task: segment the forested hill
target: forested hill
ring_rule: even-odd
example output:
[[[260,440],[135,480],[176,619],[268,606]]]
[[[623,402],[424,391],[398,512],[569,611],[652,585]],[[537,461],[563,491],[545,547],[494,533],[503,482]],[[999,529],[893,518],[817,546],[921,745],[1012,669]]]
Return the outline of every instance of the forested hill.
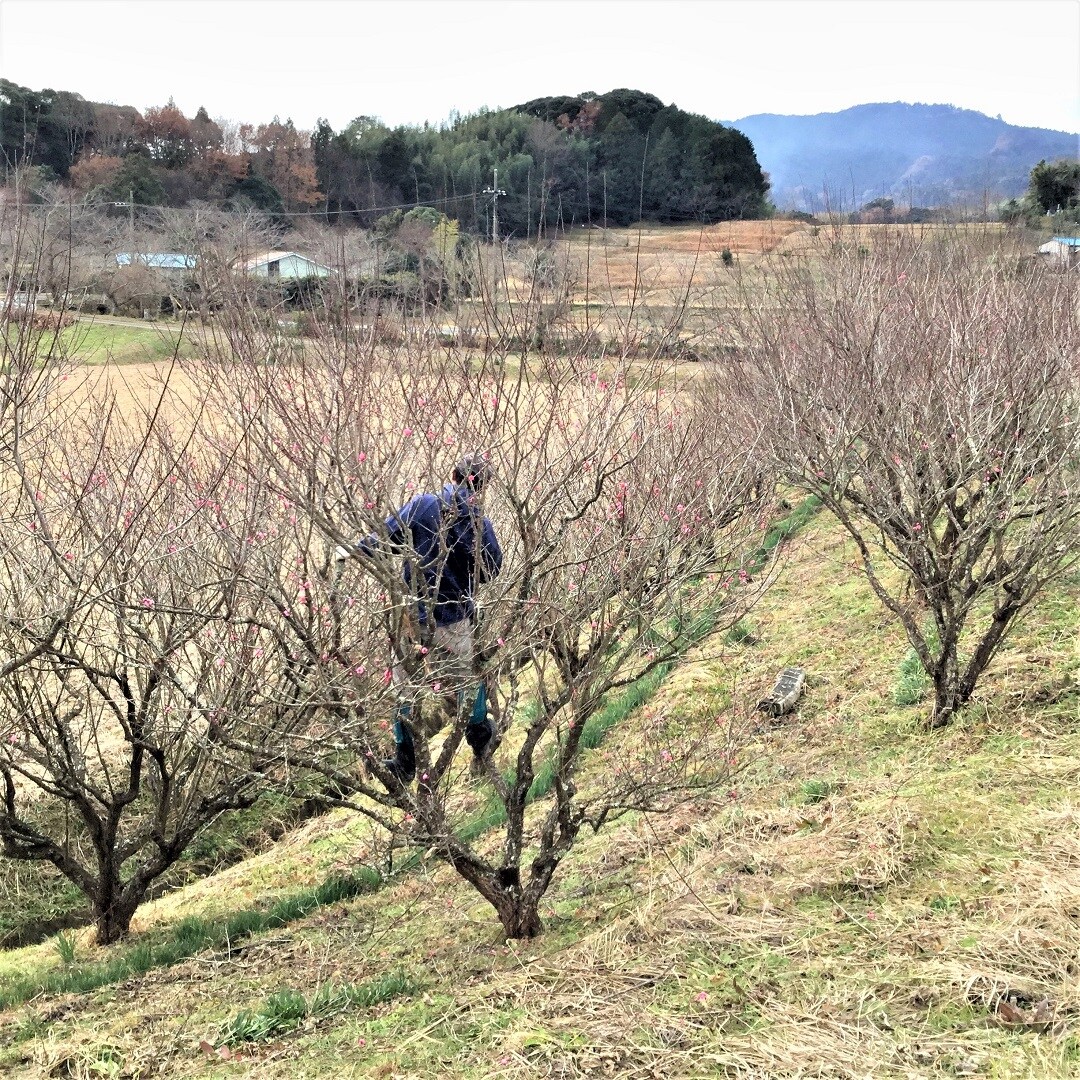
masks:
[[[7,174],[22,166],[24,185],[58,183],[82,196],[154,206],[182,206],[196,200],[231,209],[250,207],[278,214],[306,213],[369,225],[393,206],[431,204],[480,235],[491,228],[491,190],[497,176],[500,234],[525,235],[541,224],[630,223],[641,216],[654,221],[714,221],[760,216],[766,209],[767,183],[748,139],[737,131],[636,90],[541,99],[506,110],[481,112],[438,127],[388,127],[375,118],[360,116],[338,132],[321,120],[313,132],[298,131],[290,120],[258,124],[215,121],[205,107],[189,119],[171,102],[141,112],[130,106],[92,103],[69,91],[34,91],[0,78],[0,157]]]
[[[1037,162],[1078,156],[1077,134],[1015,126],[975,111],[944,105],[880,103],[861,105],[838,112],[806,116],[758,114],[731,123],[751,141],[772,185],[771,198],[780,209],[823,210],[852,210],[873,199],[890,198],[913,205],[938,206],[1020,197],[1027,188],[1030,171]]]
[[[642,216],[650,221],[713,221],[760,215],[768,188],[750,140],[734,129],[664,103],[653,95],[629,89],[617,89],[605,94],[585,93],[573,96],[539,98],[514,107],[514,112],[529,116],[580,143],[579,159],[592,158],[602,186],[590,190],[589,207],[594,211],[606,201],[608,219],[626,225]]]
[[[549,225],[592,222],[625,225],[642,218],[653,221],[714,221],[761,216],[766,207],[767,183],[748,140],[735,130],[667,105],[652,95],[633,90],[614,90],[609,93],[538,99],[509,109],[465,117],[444,128],[390,128],[361,117],[337,134],[321,124],[313,136],[320,183],[333,209],[353,210],[385,202],[429,201],[475,232],[484,233],[490,218],[490,201],[481,194],[498,173],[500,231],[521,235],[534,231],[541,219]]]

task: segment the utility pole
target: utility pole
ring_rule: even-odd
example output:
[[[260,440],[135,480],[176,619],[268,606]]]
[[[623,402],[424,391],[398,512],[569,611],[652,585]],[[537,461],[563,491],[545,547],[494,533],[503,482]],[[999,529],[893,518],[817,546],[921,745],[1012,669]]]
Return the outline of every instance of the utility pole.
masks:
[[[113,206],[119,208],[124,207],[128,207],[128,235],[129,257],[134,263],[134,212],[135,206],[133,189],[129,189],[129,198],[128,202],[118,201],[112,203]]]
[[[493,168],[493,186],[483,189],[483,194],[492,196],[492,241],[493,245],[499,244],[498,233],[498,224],[497,205],[499,197],[506,195],[506,192],[498,187],[497,172],[497,168]]]

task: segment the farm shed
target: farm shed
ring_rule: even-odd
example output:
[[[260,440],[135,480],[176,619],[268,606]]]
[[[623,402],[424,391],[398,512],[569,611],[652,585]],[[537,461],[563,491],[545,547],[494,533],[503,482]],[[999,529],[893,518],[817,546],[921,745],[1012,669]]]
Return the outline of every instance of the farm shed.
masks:
[[[298,253],[285,251],[267,251],[254,256],[242,263],[242,270],[251,275],[283,280],[294,280],[313,277],[325,278],[333,272],[330,268]]]
[[[1055,237],[1039,247],[1038,252],[1039,256],[1053,265],[1060,268],[1067,269],[1080,265],[1080,238],[1074,237]]]

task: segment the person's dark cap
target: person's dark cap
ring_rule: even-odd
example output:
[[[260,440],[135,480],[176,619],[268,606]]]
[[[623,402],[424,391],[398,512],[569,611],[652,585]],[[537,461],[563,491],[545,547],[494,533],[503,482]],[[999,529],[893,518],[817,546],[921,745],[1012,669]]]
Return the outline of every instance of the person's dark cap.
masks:
[[[463,456],[454,467],[453,472],[454,483],[465,484],[473,491],[480,491],[491,478],[492,472],[491,464],[485,455],[481,453],[470,453]]]

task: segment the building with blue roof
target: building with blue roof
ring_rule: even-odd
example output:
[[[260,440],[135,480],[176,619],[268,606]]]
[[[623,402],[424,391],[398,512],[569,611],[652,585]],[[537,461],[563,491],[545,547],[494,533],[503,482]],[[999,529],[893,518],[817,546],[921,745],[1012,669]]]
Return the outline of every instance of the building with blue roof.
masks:
[[[134,265],[141,265],[152,269],[166,271],[190,271],[195,269],[198,260],[196,256],[177,253],[151,253],[118,253],[115,257],[117,265],[123,267]]]
[[[1038,252],[1039,256],[1058,269],[1069,269],[1080,266],[1080,237],[1058,237],[1053,238],[1039,247]]]

